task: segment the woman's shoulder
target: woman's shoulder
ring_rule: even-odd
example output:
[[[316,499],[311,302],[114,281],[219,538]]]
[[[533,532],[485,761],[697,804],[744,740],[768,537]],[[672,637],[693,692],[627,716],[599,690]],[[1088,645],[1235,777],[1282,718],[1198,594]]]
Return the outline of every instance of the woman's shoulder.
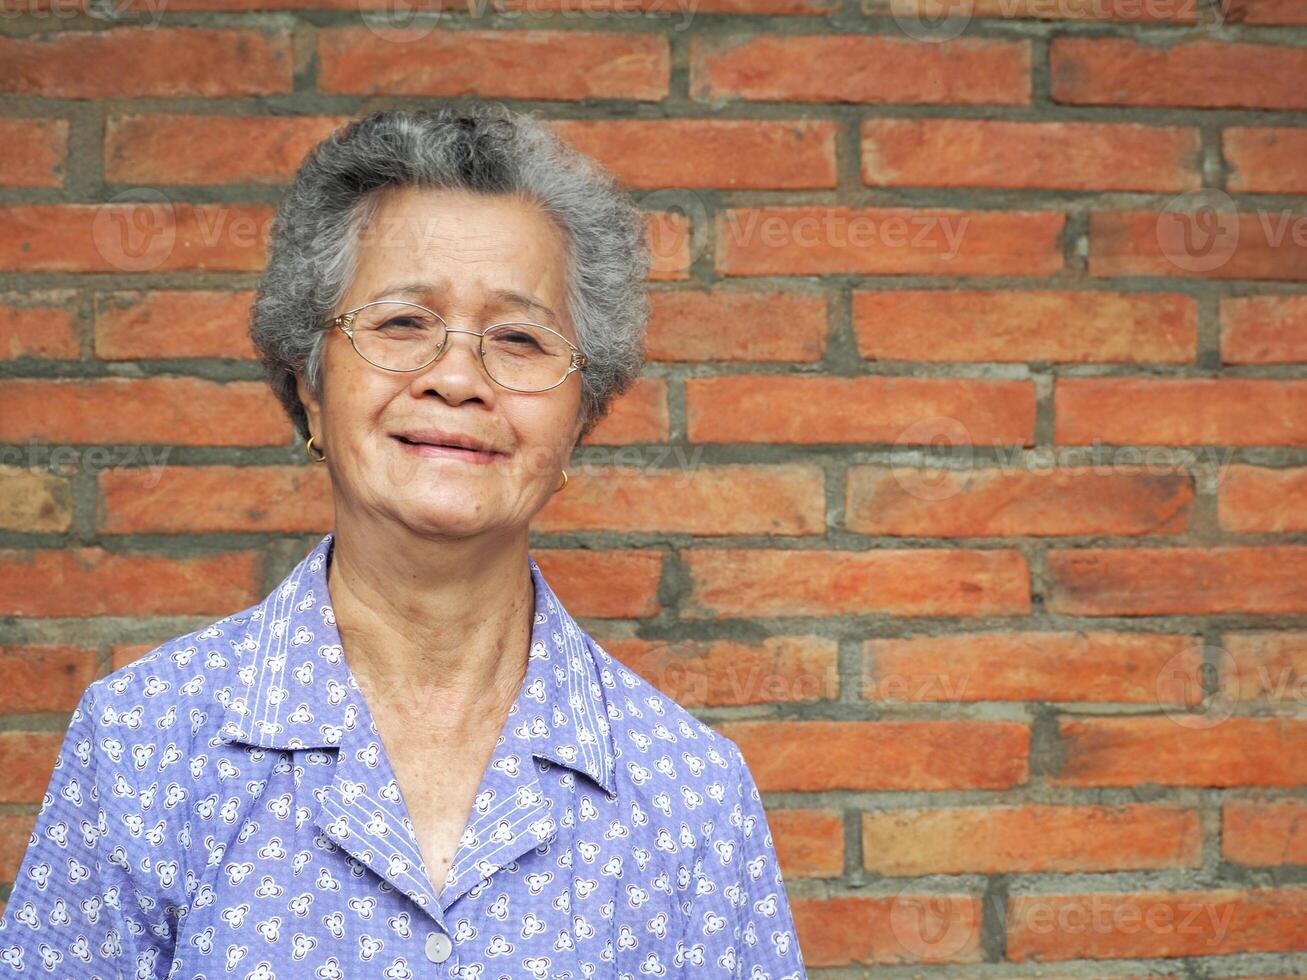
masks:
[[[239,658],[251,620],[259,616],[260,605],[254,605],[222,617],[196,629],[168,638],[134,659],[88,685],[77,710],[82,713],[94,712],[104,725],[128,731],[144,732],[149,727],[160,729],[186,714],[192,722],[208,721],[224,686],[229,687],[239,668]]]
[[[660,743],[666,746],[678,745],[684,750],[703,756],[720,774],[734,770],[742,756],[735,742],[694,715],[688,707],[604,648],[590,636],[589,642],[604,690],[608,716],[616,743],[633,742],[642,747]]]

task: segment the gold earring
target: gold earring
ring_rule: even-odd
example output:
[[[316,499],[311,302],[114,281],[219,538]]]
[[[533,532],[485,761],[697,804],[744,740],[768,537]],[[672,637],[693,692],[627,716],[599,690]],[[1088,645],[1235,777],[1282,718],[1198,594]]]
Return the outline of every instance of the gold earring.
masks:
[[[567,486],[569,481],[569,478],[566,470],[562,470],[562,474],[563,478],[562,483],[556,488],[555,492],[559,492]]]
[[[311,460],[315,462],[323,462],[326,458],[326,454],[324,453],[318,457],[313,454],[313,447],[314,437],[310,436],[306,442],[306,453]]]

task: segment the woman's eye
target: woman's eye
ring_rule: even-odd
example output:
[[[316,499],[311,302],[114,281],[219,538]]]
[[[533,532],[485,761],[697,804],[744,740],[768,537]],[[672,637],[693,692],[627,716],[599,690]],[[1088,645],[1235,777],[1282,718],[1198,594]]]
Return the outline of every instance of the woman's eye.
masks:
[[[415,330],[425,329],[425,324],[418,320],[411,318],[392,318],[381,325],[378,329]]]
[[[529,345],[538,347],[539,345],[535,338],[529,334],[515,332],[504,335],[503,339],[511,343],[518,345]]]

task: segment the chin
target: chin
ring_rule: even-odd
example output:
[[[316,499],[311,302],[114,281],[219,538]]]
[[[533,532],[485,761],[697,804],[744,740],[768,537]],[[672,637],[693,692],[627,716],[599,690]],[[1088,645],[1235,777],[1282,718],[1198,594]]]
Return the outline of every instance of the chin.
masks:
[[[424,536],[469,537],[491,530],[498,525],[487,520],[487,514],[466,501],[461,505],[448,502],[444,503],[432,501],[425,506],[407,507],[398,518],[416,534]]]
[[[438,464],[433,467],[420,462],[417,466],[398,467],[394,466],[384,467],[376,471],[383,479],[372,481],[371,497],[381,503],[394,503],[410,512],[427,511],[451,512],[475,509],[479,500],[483,509],[488,493],[494,495],[490,485],[471,467],[443,467]]]

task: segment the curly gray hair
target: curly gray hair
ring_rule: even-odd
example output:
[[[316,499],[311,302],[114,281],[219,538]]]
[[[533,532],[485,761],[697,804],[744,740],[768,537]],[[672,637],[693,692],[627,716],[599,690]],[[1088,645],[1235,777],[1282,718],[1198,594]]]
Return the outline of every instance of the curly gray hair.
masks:
[[[560,227],[567,242],[567,309],[588,362],[582,374],[582,439],[606,413],[613,399],[631,387],[644,363],[648,302],[645,286],[651,261],[640,210],[607,170],[562,141],[537,119],[493,102],[457,100],[433,110],[392,110],[375,112],[346,124],[321,142],[306,157],[279,206],[271,230],[269,259],[252,306],[251,337],[261,356],[268,381],[302,437],[308,437],[308,419],[296,389],[297,374],[302,371],[306,387],[319,399],[322,392],[321,348],[331,314],[346,294],[355,271],[359,236],[380,205],[384,189],[411,186],[464,189],[493,195],[518,194],[539,204]]]

